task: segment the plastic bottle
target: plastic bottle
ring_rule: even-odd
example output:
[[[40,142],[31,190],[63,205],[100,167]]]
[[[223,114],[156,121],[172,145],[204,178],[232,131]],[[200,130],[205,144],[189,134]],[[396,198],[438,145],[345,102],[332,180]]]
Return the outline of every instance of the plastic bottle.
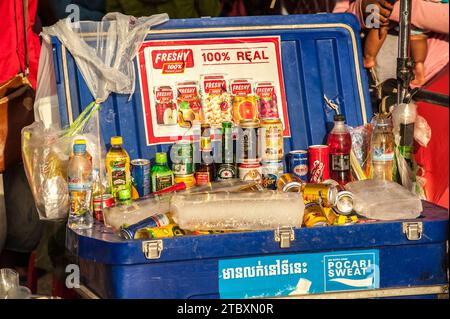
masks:
[[[70,208],[68,222],[68,226],[73,229],[90,229],[93,225],[93,218],[91,209],[92,193],[92,165],[86,154],[86,144],[75,144],[73,147],[74,157],[69,161],[68,170],[68,185],[70,197]]]
[[[372,178],[375,179],[388,180],[392,182],[393,178],[394,144],[394,135],[392,129],[393,129],[391,119],[384,115],[377,115],[374,119],[375,122],[371,140],[371,149],[372,171]]]
[[[352,143],[350,133],[345,124],[345,118],[343,114],[334,115],[334,126],[328,137],[328,142],[330,157],[330,178],[336,181],[341,185],[344,185],[351,180],[350,165],[350,155]]]
[[[111,137],[111,147],[106,156],[106,166],[108,174],[109,184],[111,189],[111,193],[115,200],[119,200],[119,191],[123,189],[130,189],[131,193],[131,183],[130,162],[130,158],[128,154],[122,146],[122,137],[117,136],[115,137]]]
[[[151,171],[152,188],[152,192],[156,192],[168,187],[172,186],[174,182],[174,175],[172,171],[169,167],[167,163],[167,153],[163,152],[158,152],[160,153],[156,153],[155,164],[152,168]]]

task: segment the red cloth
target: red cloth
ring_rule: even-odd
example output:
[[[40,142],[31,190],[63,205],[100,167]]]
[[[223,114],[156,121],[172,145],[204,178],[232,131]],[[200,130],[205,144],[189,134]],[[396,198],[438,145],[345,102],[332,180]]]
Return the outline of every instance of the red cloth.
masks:
[[[425,187],[428,200],[444,207],[449,208],[449,109],[446,107],[439,106],[423,102],[418,102],[418,114],[424,117],[427,121],[432,131],[431,139],[427,147],[420,147],[415,155],[415,159],[420,166],[424,168],[427,181]],[[448,67],[424,88],[428,90],[449,95],[449,71]]]
[[[14,77],[21,69],[24,70],[25,58],[23,20],[23,15],[22,0],[0,0],[0,14],[1,12],[0,22],[0,84]],[[28,0],[28,21],[27,25],[30,78],[32,84],[36,89],[36,81],[40,50],[40,43],[39,36],[31,30],[36,23],[36,15],[38,0]]]

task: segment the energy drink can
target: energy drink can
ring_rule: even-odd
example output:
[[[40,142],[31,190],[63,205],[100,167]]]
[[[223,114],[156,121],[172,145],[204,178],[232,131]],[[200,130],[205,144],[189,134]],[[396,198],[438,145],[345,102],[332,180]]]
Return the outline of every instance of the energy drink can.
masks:
[[[280,176],[277,181],[277,190],[284,192],[300,192],[302,188],[303,182],[300,178],[295,175],[290,173],[287,173]]]
[[[324,211],[322,207],[316,202],[310,202],[305,205],[305,206],[303,222],[305,226],[309,228],[312,227],[328,226],[328,221]]]
[[[335,205],[338,192],[336,187],[331,185],[319,184],[307,183],[309,184],[304,184],[302,188],[303,198],[306,201],[315,201],[321,203],[325,207],[330,207]]]
[[[293,174],[299,177],[302,181],[307,182],[308,182],[308,151],[304,150],[295,150],[297,151],[292,151],[288,153],[287,163],[288,165],[288,172]]]
[[[122,236],[126,239],[133,239],[135,235],[135,234],[139,229],[146,228],[152,228],[165,226],[170,224],[170,222],[169,217],[165,214],[156,214],[137,223],[132,225],[126,225],[122,227],[120,232]]]
[[[150,161],[146,159],[136,159],[131,161],[131,172],[133,183],[140,197],[144,197],[150,193]]]

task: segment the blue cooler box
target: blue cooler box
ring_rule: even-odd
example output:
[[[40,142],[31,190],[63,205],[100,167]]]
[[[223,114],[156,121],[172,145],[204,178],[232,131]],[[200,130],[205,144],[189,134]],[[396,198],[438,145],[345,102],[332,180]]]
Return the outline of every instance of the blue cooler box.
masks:
[[[98,223],[93,230],[83,231],[67,230],[67,247],[78,258],[83,288],[91,296],[106,298],[232,298],[277,297],[291,298],[314,297],[371,298],[405,296],[435,296],[448,292],[447,254],[448,246],[448,210],[424,201],[424,211],[419,219],[387,222],[374,222],[344,226],[294,229],[286,228],[263,231],[192,236],[147,240],[122,240]],[[366,75],[363,69],[358,20],[351,14],[305,15],[172,20],[151,30],[145,41],[250,37],[278,37],[280,42],[283,81],[291,136],[284,139],[285,152],[323,143],[333,124],[333,113],[325,106],[324,95],[338,103],[350,126],[357,126],[369,122],[372,116]],[[157,151],[168,151],[170,144],[148,146],[142,102],[142,77],[136,60],[136,92],[130,100],[128,95],[113,94],[103,103],[101,111],[101,130],[104,141],[109,141],[110,136],[121,135],[131,158],[154,158]],[[62,125],[68,125],[93,99],[69,51],[55,38],[53,42],[55,69]]]

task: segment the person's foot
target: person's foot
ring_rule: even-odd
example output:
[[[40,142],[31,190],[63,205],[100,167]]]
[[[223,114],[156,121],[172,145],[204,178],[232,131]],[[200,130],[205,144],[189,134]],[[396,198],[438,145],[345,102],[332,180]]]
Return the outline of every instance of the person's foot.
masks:
[[[364,68],[368,68],[367,69],[375,67],[376,62],[375,61],[375,57],[369,57],[365,56],[363,60]]]
[[[425,72],[424,63],[418,63],[416,62],[414,70],[415,78],[415,79],[411,81],[411,84],[418,86],[422,86],[425,82]]]

